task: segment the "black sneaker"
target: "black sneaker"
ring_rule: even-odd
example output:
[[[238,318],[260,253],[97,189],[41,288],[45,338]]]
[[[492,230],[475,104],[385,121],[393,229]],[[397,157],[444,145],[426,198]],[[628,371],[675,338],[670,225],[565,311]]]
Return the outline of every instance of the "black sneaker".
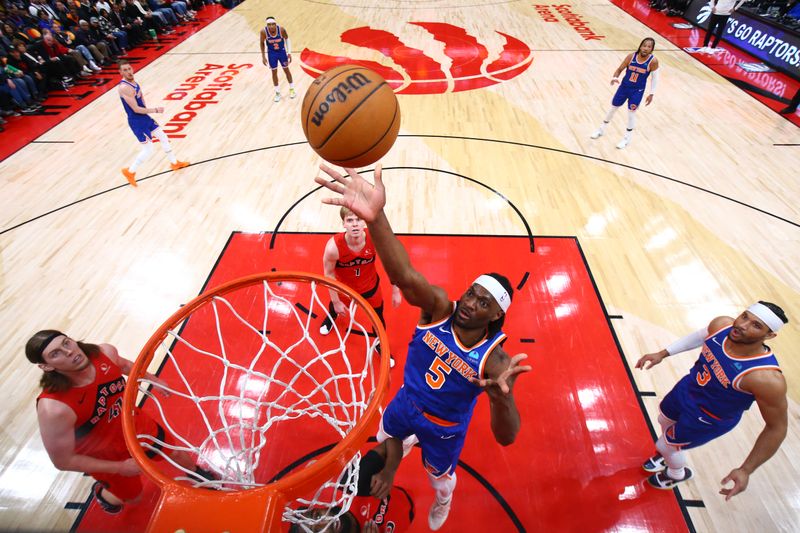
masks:
[[[693,477],[693,471],[686,466],[684,469],[684,477],[681,479],[676,479],[672,478],[668,475],[666,470],[654,474],[648,477],[647,482],[655,488],[662,490],[670,490],[676,487],[680,483],[687,481]]]
[[[658,452],[657,454],[651,457],[646,461],[642,465],[643,470],[653,473],[654,472],[659,472],[665,469],[666,467],[664,459]]]
[[[777,112],[780,114],[786,115],[795,113],[797,109],[798,108],[792,108],[791,106],[783,109]]]
[[[122,504],[116,505],[112,504],[105,499],[102,495],[102,492],[105,487],[101,482],[98,481],[93,484],[92,488],[92,492],[99,505],[106,513],[111,514],[118,514],[122,510],[123,506]]]

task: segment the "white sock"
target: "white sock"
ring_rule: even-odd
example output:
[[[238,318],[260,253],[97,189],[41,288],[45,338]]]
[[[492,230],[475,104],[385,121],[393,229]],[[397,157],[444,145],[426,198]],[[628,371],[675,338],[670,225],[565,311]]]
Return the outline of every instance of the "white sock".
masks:
[[[171,149],[171,145],[169,141],[167,136],[160,127],[152,132],[152,135],[158,139],[171,164],[175,164],[177,160]]]
[[[656,442],[656,448],[664,458],[667,465],[667,475],[673,479],[682,479],[685,477],[686,455],[684,452],[666,442],[663,433]]]
[[[628,109],[628,124],[627,128],[629,131],[634,129],[636,121],[636,111]]]
[[[603,122],[604,123],[601,127],[601,128],[605,126],[605,124],[609,123],[613,117],[616,112],[621,106],[612,106],[609,110]]]
[[[294,84],[292,83],[294,82],[290,83],[289,84],[290,89],[294,90],[292,89],[294,89]]]
[[[624,138],[626,141],[630,141],[631,140],[633,131],[630,129],[626,129],[626,134],[625,132]]]
[[[457,482],[455,471],[453,473],[436,478],[428,472],[428,475],[431,485],[436,492],[436,497],[438,502],[443,504],[449,502],[451,499]]]
[[[280,94],[279,86],[277,85],[274,86],[275,92],[276,94]]]
[[[137,156],[133,163],[129,166],[129,170],[135,173],[137,168],[148,159],[152,152],[152,143],[149,139],[144,143],[142,144],[142,148],[140,152]]]

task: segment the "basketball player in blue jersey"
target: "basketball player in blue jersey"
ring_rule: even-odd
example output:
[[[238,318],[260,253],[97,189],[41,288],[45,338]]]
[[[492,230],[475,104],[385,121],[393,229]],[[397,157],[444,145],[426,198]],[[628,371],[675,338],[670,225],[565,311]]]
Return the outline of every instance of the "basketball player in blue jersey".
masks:
[[[323,203],[347,207],[366,222],[379,256],[392,283],[398,287],[408,302],[421,309],[421,318],[409,344],[404,373],[404,384],[384,411],[377,438],[380,443],[390,438],[402,442],[405,456],[418,441],[422,450],[422,461],[437,495],[428,515],[430,529],[439,530],[449,513],[456,482],[455,470],[478,395],[484,391],[488,394],[491,412],[491,428],[497,442],[504,446],[513,444],[520,427],[520,419],[511,390],[518,375],[532,368],[519,365],[527,356],[521,353],[511,358],[501,347],[506,337],[501,330],[514,291],[506,278],[498,274],[481,274],[466,290],[457,302],[451,301],[443,288],[433,285],[412,266],[406,250],[395,236],[383,210],[386,198],[379,165],[375,168],[375,185],[367,182],[352,169],[345,169],[349,177],[345,177],[325,165],[320,166],[333,179],[332,183],[318,176],[315,182],[342,196],[324,199]],[[386,456],[387,467],[373,477],[373,483],[386,487],[391,486],[400,458]]]
[[[643,98],[648,77],[652,74],[652,80],[649,93],[645,101],[645,105],[650,105],[656,90],[659,75],[658,71],[659,65],[658,61],[653,54],[655,43],[654,39],[648,37],[642,40],[637,52],[628,55],[616,70],[611,81],[611,86],[619,82],[620,86],[612,99],[612,105],[601,125],[590,137],[595,140],[604,134],[605,128],[619,108],[627,101],[628,105],[628,122],[626,132],[622,140],[615,146],[619,149],[623,149],[630,143],[636,120],[636,112]],[[623,70],[627,71],[621,81],[619,77]]]
[[[279,88],[278,73],[278,63],[282,67],[290,86],[289,93],[290,98],[296,98],[296,93],[294,87],[292,75],[289,69],[289,65],[291,62],[291,44],[286,29],[279,26],[273,17],[266,17],[266,27],[260,31],[260,45],[263,65],[268,65],[271,71],[273,83],[275,90],[274,102],[279,102],[281,97]],[[265,56],[265,47],[267,51]]]
[[[150,117],[148,113],[160,113],[164,112],[164,107],[146,108],[141,88],[135,81],[133,67],[125,60],[119,62],[122,79],[118,87],[119,94],[128,119],[128,123],[137,139],[142,145],[142,149],[132,164],[128,167],[121,169],[122,173],[133,187],[137,186],[135,175],[137,168],[152,154],[152,138],[158,139],[170,162],[171,169],[175,171],[188,166],[188,162],[178,161],[172,151],[168,138],[158,124]]]
[[[667,356],[701,347],[700,356],[690,371],[661,402],[658,420],[663,433],[656,442],[657,453],[642,465],[645,470],[655,473],[648,478],[649,483],[658,489],[670,489],[694,475],[686,465],[685,450],[702,445],[728,432],[736,426],[745,410],[755,401],[766,425],[742,465],[732,470],[723,480],[720,492],[727,500],[746,489],[750,474],[775,454],[787,434],[787,385],[772,351],[764,342],[774,337],[788,320],[781,308],[774,304],[762,301],[752,305],[736,318],[716,317],[708,326],[675,342],[662,351],[645,355],[638,360],[636,368],[647,369],[658,364]],[[734,485],[728,489],[725,485],[730,482]]]

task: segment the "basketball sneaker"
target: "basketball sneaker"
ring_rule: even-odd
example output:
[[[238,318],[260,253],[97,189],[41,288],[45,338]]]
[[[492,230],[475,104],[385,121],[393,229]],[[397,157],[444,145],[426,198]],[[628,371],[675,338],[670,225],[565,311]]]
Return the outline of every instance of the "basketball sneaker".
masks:
[[[291,88],[290,88],[289,92],[289,96],[292,100],[293,99],[297,96],[296,95],[295,89]]]
[[[170,168],[174,171],[184,168],[190,165],[190,163],[188,162],[178,160],[174,164],[170,164]]]
[[[326,320],[320,327],[320,331],[319,329],[321,335],[328,335],[330,332],[332,328],[332,324]]]
[[[97,481],[92,485],[92,492],[95,498],[102,510],[109,514],[117,514],[121,511],[123,506],[120,504],[115,505],[110,503],[102,496],[102,492],[105,487],[101,482]]]
[[[130,185],[134,187],[137,187],[137,183],[135,177],[135,173],[130,171],[127,167],[122,169],[121,168],[121,173],[125,176]]]
[[[665,459],[658,453],[651,457],[646,461],[642,465],[643,470],[650,472],[659,472],[666,468]]]
[[[280,93],[277,93],[276,91],[273,101],[276,102],[276,103],[280,101],[281,97]]]
[[[681,479],[676,479],[672,478],[668,475],[666,470],[654,474],[648,477],[647,482],[655,488],[662,490],[671,490],[680,483],[687,481],[693,477],[693,471],[687,467],[685,467],[684,477]]]
[[[438,497],[435,500],[430,509],[428,519],[429,528],[433,531],[440,529],[448,517],[452,500],[452,496],[444,503],[439,502]]]
[[[600,137],[604,134],[602,127],[591,134],[590,138],[592,139],[596,139]]]
[[[617,149],[623,149],[629,145],[631,140],[631,138],[630,137],[626,135],[616,146]]]

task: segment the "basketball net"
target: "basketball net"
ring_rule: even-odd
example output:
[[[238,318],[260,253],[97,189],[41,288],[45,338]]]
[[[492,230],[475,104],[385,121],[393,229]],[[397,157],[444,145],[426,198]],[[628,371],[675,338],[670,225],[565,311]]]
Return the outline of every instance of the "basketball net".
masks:
[[[128,410],[129,396],[147,400],[144,410],[164,429],[165,437],[136,432],[135,441],[145,453],[162,460],[158,466],[136,450],[134,457],[158,484],[176,484],[214,490],[222,497],[231,492],[251,491],[296,477],[298,481],[282,491],[282,521],[300,524],[305,531],[327,531],[333,519],[348,511],[358,485],[359,448],[370,433],[388,383],[388,361],[373,356],[386,335],[372,307],[347,287],[321,277],[296,273],[272,273],[231,282],[195,299],[177,313],[152,337],[129,377],[137,385],[126,390],[125,419],[126,438],[130,448],[129,427],[135,425],[136,410]],[[332,289],[349,298],[347,319],[334,324],[326,338],[318,332],[321,318],[331,317],[317,289]],[[216,479],[206,479],[180,465],[168,454],[172,451],[186,452]],[[161,361],[160,378],[167,382],[166,388],[144,377],[146,367],[159,354]],[[314,470],[313,490],[291,488],[309,485],[308,470]],[[174,469],[170,479],[165,479],[165,462]],[[317,462],[326,464],[306,469]]]

